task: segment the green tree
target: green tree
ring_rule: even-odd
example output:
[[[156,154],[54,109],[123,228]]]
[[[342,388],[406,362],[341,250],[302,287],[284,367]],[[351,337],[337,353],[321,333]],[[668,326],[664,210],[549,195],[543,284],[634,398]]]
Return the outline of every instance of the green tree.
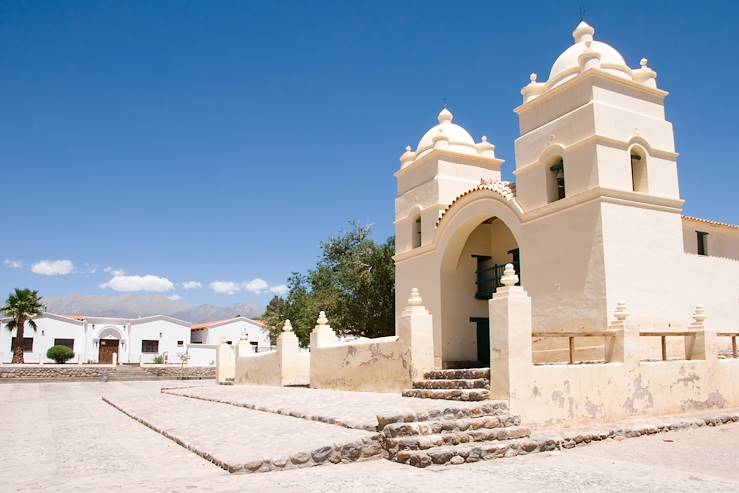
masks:
[[[303,345],[308,345],[310,333],[320,310],[325,311],[333,328],[340,334],[368,337],[379,337],[394,334],[394,237],[389,238],[386,242],[379,244],[368,237],[372,229],[351,222],[351,228],[321,244],[322,252],[315,267],[305,274],[293,273],[288,280],[288,292],[285,297],[274,297],[267,306],[263,319],[272,329],[273,340],[278,336],[285,319],[290,319],[294,330]]]
[[[24,337],[24,332],[26,323],[36,331],[37,325],[33,319],[42,315],[44,308],[42,301],[42,297],[38,295],[38,291],[33,291],[29,289],[16,289],[8,297],[5,305],[0,310],[7,316],[12,318],[6,323],[6,327],[10,330],[16,329],[16,345],[13,352],[12,363],[16,364],[20,364],[24,363],[23,341]]]

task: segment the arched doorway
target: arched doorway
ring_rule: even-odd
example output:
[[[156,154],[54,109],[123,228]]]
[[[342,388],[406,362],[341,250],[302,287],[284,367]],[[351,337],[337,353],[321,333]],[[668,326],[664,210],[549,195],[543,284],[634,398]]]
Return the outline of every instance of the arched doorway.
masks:
[[[439,307],[435,312],[435,356],[443,368],[488,366],[490,357],[489,338],[489,300],[500,283],[505,264],[512,262],[524,283],[527,275],[526,268],[525,246],[522,242],[522,211],[513,198],[490,189],[477,189],[456,200],[442,216],[438,226],[437,243],[439,250]]]
[[[102,328],[98,336],[98,364],[112,364],[113,360],[113,354],[117,354],[117,361],[121,360],[120,353],[122,346],[122,335],[117,328],[111,326]]]
[[[520,252],[518,242],[509,228],[499,217],[492,216],[477,225],[468,235],[456,259],[450,258],[442,268],[441,276],[443,308],[442,340],[444,365],[448,367],[477,367],[489,365],[489,313],[488,302],[499,285],[505,264],[512,263],[520,272]]]

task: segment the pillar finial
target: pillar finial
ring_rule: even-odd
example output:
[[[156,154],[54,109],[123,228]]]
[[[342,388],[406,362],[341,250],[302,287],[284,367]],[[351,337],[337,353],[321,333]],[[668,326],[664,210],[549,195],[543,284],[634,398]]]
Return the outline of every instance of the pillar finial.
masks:
[[[707,317],[704,308],[702,304],[697,304],[693,313],[692,317],[694,320],[694,325],[703,325]]]
[[[408,305],[411,306],[421,306],[423,302],[418,289],[416,288],[412,288],[411,291],[410,296],[408,299]]]
[[[286,319],[283,326],[282,331],[285,332],[292,332],[293,328],[289,319]]]
[[[617,303],[616,308],[614,312],[614,316],[618,322],[622,322],[626,320],[630,315],[627,309],[626,302],[620,299]]]
[[[501,278],[501,284],[506,287],[510,287],[514,286],[519,282],[519,278],[515,271],[514,267],[512,263],[507,263],[509,264],[505,264],[504,274]]]
[[[326,316],[325,311],[320,311],[319,314],[318,318],[316,322],[319,325],[328,325],[329,322]]]

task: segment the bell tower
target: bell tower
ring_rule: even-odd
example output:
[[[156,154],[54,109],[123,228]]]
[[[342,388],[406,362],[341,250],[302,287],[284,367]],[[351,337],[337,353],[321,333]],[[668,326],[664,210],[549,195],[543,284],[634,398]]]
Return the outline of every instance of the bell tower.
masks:
[[[639,68],[630,69],[621,54],[609,45],[594,39],[595,29],[582,21],[573,32],[574,44],[562,53],[553,64],[548,81],[540,83],[536,74],[532,74],[530,83],[522,89],[523,104],[516,109],[520,123],[520,135],[516,142],[517,200],[527,211],[584,194],[591,196],[614,195],[630,201],[650,203],[679,200],[679,192],[673,126],[665,117],[664,101],[668,93],[656,87],[656,72],[649,68],[647,59],[642,59]]]
[[[499,181],[501,176],[501,167],[504,161],[495,157],[495,146],[484,136],[476,143],[470,134],[462,127],[454,123],[452,114],[445,106],[438,116],[438,123],[424,134],[414,152],[409,145],[400,158],[401,167],[395,174],[397,181],[397,194],[395,204],[396,253],[405,253],[429,244],[433,239],[436,223],[441,213],[452,201],[484,180]]]

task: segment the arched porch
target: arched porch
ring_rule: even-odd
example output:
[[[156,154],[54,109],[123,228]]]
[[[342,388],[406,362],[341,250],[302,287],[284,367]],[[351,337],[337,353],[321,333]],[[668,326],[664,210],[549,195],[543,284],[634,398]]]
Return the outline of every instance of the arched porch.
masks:
[[[523,265],[524,253],[520,246],[521,224],[519,214],[514,203],[489,190],[481,190],[466,197],[447,211],[439,226],[439,271],[440,297],[438,334],[434,341],[440,345],[435,350],[444,368],[488,366],[490,354],[489,341],[489,309],[488,302],[499,285],[505,264],[513,262],[523,281],[526,275]]]

